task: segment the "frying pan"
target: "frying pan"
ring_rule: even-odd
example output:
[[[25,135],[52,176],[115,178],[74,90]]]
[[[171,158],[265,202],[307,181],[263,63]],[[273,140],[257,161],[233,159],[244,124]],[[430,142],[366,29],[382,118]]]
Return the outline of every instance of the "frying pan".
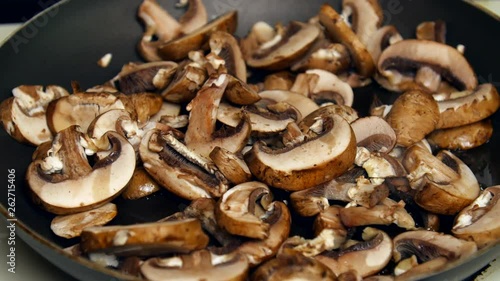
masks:
[[[141,0],[74,0],[61,2],[35,17],[0,47],[0,100],[10,97],[12,88],[23,84],[60,85],[70,90],[70,81],[78,81],[83,89],[100,84],[114,76],[124,63],[141,60],[135,47],[143,32],[143,27],[136,17],[136,12]],[[498,66],[498,49],[500,37],[500,26],[498,18],[462,1],[402,0],[381,0],[385,16],[385,24],[396,25],[405,38],[414,37],[414,28],[422,21],[443,19],[448,25],[447,41],[451,46],[462,44],[466,46],[466,56],[477,73],[480,83],[493,83],[498,87],[500,80],[500,70]],[[96,265],[86,259],[71,256],[61,250],[78,242],[74,239],[67,240],[54,235],[50,229],[50,222],[53,216],[33,204],[27,194],[27,187],[24,181],[25,171],[34,148],[14,141],[4,130],[0,130],[1,150],[0,170],[4,183],[9,169],[15,169],[17,235],[43,256],[66,272],[81,280],[122,280],[130,277]],[[255,21],[263,20],[271,24],[293,20],[306,20],[317,13],[325,0],[215,0],[205,2],[209,15],[214,16],[236,8],[239,12],[239,23],[236,35],[244,36]],[[167,198],[165,190],[150,196],[147,200],[127,201],[117,198],[114,202],[118,205],[119,213],[112,224],[125,224],[157,220],[182,208],[188,202]],[[491,141],[479,148],[465,152],[456,152],[474,171],[482,187],[500,184],[500,149],[493,147],[500,142],[500,113],[492,117],[495,130]],[[480,251],[471,258],[440,273],[429,276],[427,280],[465,280],[500,255],[500,244]],[[390,99],[391,95],[375,85],[356,90],[355,108],[365,115],[374,93],[383,99]],[[109,67],[102,69],[95,62],[106,53],[113,53],[113,59]],[[0,213],[7,217],[7,192],[0,192]],[[180,16],[183,11],[174,8],[174,1],[159,1],[175,16]],[[340,1],[326,1],[336,8],[340,8]]]

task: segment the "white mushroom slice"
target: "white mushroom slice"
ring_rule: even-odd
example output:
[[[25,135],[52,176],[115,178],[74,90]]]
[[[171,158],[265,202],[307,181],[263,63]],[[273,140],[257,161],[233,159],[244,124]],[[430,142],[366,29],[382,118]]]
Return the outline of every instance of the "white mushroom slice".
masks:
[[[304,117],[308,115],[318,109],[319,107],[314,101],[307,97],[303,95],[294,92],[281,90],[272,90],[266,91],[259,92],[259,96],[263,99],[269,100],[274,102],[279,103],[283,102],[289,104],[295,108],[299,111],[301,116]],[[300,119],[295,121],[301,121]]]
[[[436,128],[439,129],[455,127],[470,124],[484,119],[490,116],[497,111],[500,106],[500,96],[495,87],[491,84],[483,84],[472,90],[454,94],[455,98],[451,97],[451,98],[443,101],[439,101],[438,104],[440,114],[440,118]]]
[[[253,175],[262,181],[271,186],[289,190],[301,190],[309,188],[328,181],[344,173],[353,164],[356,152],[355,137],[353,132],[349,124],[345,119],[338,115],[325,115],[320,117],[323,122],[322,132],[316,136],[292,147],[274,150],[265,146],[261,143],[255,143],[251,151],[245,154],[245,159]],[[317,155],[322,157],[310,157],[310,155]],[[308,127],[314,124],[303,124]]]
[[[375,116],[360,118],[350,124],[355,134],[357,142],[357,146],[365,147],[371,152],[375,152],[388,153],[393,149],[396,144],[396,134],[393,129],[383,118]]]
[[[346,23],[341,16],[330,4],[322,4],[319,14],[319,18],[321,23],[333,38],[346,46],[350,52],[357,72],[364,77],[371,77],[375,70],[375,64],[370,54],[366,48],[365,44],[363,44],[351,28]]]
[[[393,248],[393,244],[391,238],[383,231],[370,227],[368,227],[363,230],[363,239],[364,241],[342,250],[336,251],[328,251],[314,257],[316,259],[328,266],[337,276],[350,270],[354,270],[363,277],[372,275],[378,272],[388,264],[392,256]]]
[[[175,131],[167,131],[163,132],[158,129],[152,129],[146,133],[141,142],[139,149],[140,156],[148,173],[162,186],[180,197],[192,200],[199,198],[204,198],[219,197],[228,189],[227,181],[213,165],[208,165],[207,159],[203,158],[202,163],[192,162],[203,157],[191,151],[179,141],[175,141]],[[190,155],[189,159],[185,157]]]
[[[269,206],[273,198],[272,194],[268,187],[264,184],[259,182],[246,182],[233,187],[223,194],[218,203],[216,210],[217,221],[220,226],[231,234],[243,236],[252,238],[263,239],[268,237],[270,225],[262,220],[262,217],[266,215]]]
[[[409,173],[408,178],[412,187],[417,190],[414,198],[415,202],[423,208],[431,212],[438,214],[454,215],[473,202],[479,194],[480,190],[478,181],[471,169],[461,160],[449,151],[443,150],[434,156],[424,148],[417,146],[412,146],[407,151],[403,160],[403,164]]]
[[[15,139],[20,142],[26,143],[37,146],[45,142],[52,140],[52,133],[48,127],[46,115],[46,110],[50,102],[70,94],[64,88],[53,85],[47,86],[44,90],[43,86],[29,85],[24,85],[14,88],[12,91],[13,96],[3,101],[0,105],[0,121],[7,133]]]
[[[373,35],[383,23],[383,19],[384,17],[382,9],[378,1],[356,0],[343,0],[342,3],[343,8],[343,12],[349,8],[352,13],[352,23],[351,25],[353,30],[356,34],[361,42],[367,46],[369,43]]]
[[[74,125],[56,135],[48,154],[42,159],[36,160],[29,165],[27,172],[27,181],[35,201],[49,211],[58,214],[65,214],[81,212],[100,206],[110,201],[120,193],[132,177],[136,162],[134,149],[128,141],[116,132],[108,132],[102,137],[109,139],[110,147],[108,156],[98,161],[91,167],[80,142],[82,135]]]
[[[356,207],[342,208],[340,211],[340,215],[343,225],[350,227],[372,225],[386,225],[395,224],[400,227],[408,230],[412,230],[416,229],[415,222],[411,215],[406,211],[404,202],[396,202],[386,197],[382,202],[372,208],[360,207]]]
[[[47,122],[49,127],[52,132],[56,133],[73,125],[78,125],[85,132],[95,117],[107,111],[114,109],[125,109],[125,106],[121,100],[114,95],[109,93],[102,92],[100,93],[76,93],[59,99],[48,106],[46,116],[47,114]]]
[[[72,238],[80,236],[82,230],[88,227],[105,225],[113,219],[117,214],[117,209],[115,204],[111,203],[108,203],[103,206],[80,213],[62,216],[56,216],[51,222],[51,230],[57,235],[61,237],[68,238]]]
[[[213,254],[206,250],[200,250],[187,255],[183,255],[178,257],[164,258],[157,257],[148,259],[142,264],[140,269],[142,274],[149,280],[154,281],[166,281],[175,280],[196,281],[200,280],[209,281],[242,281],[246,280],[249,265],[247,260],[244,255],[238,253],[219,256]]]
[[[257,269],[252,275],[250,281],[271,281],[294,280],[325,281],[332,281],[337,280],[336,276],[328,267],[312,258],[306,257],[297,253],[287,253],[278,255],[277,257],[261,265]]]
[[[497,219],[500,212],[500,205],[498,201],[500,197],[500,186],[492,186],[485,189],[470,205],[465,208],[456,216],[454,225],[452,229],[453,235],[459,238],[476,242],[479,249],[498,243],[500,235],[500,226]]]
[[[125,225],[98,226],[85,228],[82,232],[80,245],[83,252],[88,253],[95,253],[93,252],[112,254],[119,256],[127,256],[136,255],[140,256],[157,255],[168,253],[186,253],[195,250],[202,249],[207,246],[209,238],[202,230],[200,222],[195,219],[186,219],[175,221],[143,223],[139,224]]]
[[[285,29],[283,34],[278,34],[274,39],[259,46],[258,49],[251,50],[251,54],[247,59],[247,64],[252,67],[257,68],[271,69],[274,70],[288,68],[293,62],[293,61],[305,54],[310,46],[314,43],[315,39],[320,35],[320,30],[316,25],[308,24],[296,21],[292,21]]]
[[[454,48],[445,44],[432,41],[409,39],[405,39],[389,46],[382,53],[378,62],[378,70],[383,77],[396,87],[402,86],[404,81],[402,73],[413,72],[418,71],[421,67],[428,66],[441,75],[442,78],[460,90],[474,90],[477,86],[478,82],[474,71],[465,57]]]

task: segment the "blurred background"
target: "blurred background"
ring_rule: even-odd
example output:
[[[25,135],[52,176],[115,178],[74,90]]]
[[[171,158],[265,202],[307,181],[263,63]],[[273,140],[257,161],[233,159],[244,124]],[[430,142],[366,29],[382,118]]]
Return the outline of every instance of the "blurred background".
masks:
[[[47,8],[60,1],[61,0],[0,0],[0,24],[11,23],[15,23],[24,22],[46,8]]]

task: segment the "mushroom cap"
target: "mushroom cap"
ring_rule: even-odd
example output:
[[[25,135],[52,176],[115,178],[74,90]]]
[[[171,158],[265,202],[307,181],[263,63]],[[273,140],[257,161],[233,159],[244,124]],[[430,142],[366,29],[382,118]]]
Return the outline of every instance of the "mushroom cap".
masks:
[[[41,167],[44,160],[36,160],[29,165],[26,176],[27,181],[35,201],[40,204],[47,210],[56,214],[65,214],[81,212],[103,205],[118,196],[132,177],[136,161],[134,149],[126,139],[117,133],[110,131],[102,137],[108,139],[111,146],[110,153],[91,167],[84,156],[71,157],[69,151],[59,151],[60,154],[67,154],[70,159],[62,159],[62,164],[78,171],[70,171],[63,169],[61,174],[46,174]],[[81,137],[78,135],[62,139],[67,143],[78,142],[64,147],[68,148],[75,147],[80,150],[72,153],[83,153],[83,149],[79,143]],[[87,167],[79,167],[79,160],[86,162]],[[66,131],[70,135],[74,127],[69,127]],[[58,137],[53,142],[58,147]]]
[[[216,31],[224,31],[232,34],[236,31],[238,12],[236,11],[230,11],[218,17],[190,33],[179,38],[163,43],[158,46],[158,54],[163,60],[170,61],[178,61],[187,57],[190,51],[201,49],[206,45],[208,47],[207,43],[212,33]]]
[[[459,93],[455,93],[456,98],[446,99],[448,100],[439,101],[438,104],[440,115],[439,121],[436,127],[438,129],[455,127],[470,124],[484,119],[490,116],[496,112],[500,106],[500,95],[493,84],[480,84],[478,87],[470,91],[466,91]]]
[[[354,64],[358,73],[364,77],[370,77],[375,71],[375,64],[371,56],[366,47],[360,40],[351,28],[346,23],[333,7],[328,4],[322,4],[319,15],[319,19],[321,23],[326,29],[331,37],[346,46],[349,50],[352,56]]]
[[[209,238],[203,231],[199,220],[195,219],[186,219],[184,220],[161,222],[155,222],[127,225],[115,225],[91,227],[84,229],[81,235],[81,249],[86,253],[91,253],[96,252],[113,254],[119,256],[145,256],[158,255],[168,253],[187,253],[191,251],[205,248],[208,244]]]
[[[500,186],[490,186],[483,191],[471,204],[463,209],[455,218],[455,222],[452,231],[453,235],[464,240],[474,241],[477,245],[479,249],[486,247],[490,245],[497,244],[500,238],[500,225],[497,218],[500,214],[500,205],[498,201],[500,197]]]
[[[453,150],[467,150],[478,147],[489,141],[493,134],[493,125],[490,119],[487,119],[466,125],[445,129],[439,129],[434,131],[426,137],[429,143],[442,149]]]
[[[208,281],[242,281],[246,280],[249,267],[248,262],[244,255],[238,253],[219,256],[211,253],[205,250],[200,250],[187,255],[183,255],[178,257],[162,258],[151,258],[145,261],[141,266],[141,272],[148,280],[155,281],[168,281],[166,280],[191,281],[205,280]]]
[[[422,91],[416,90],[412,90],[400,95],[393,104],[391,109],[386,118],[387,123],[394,129],[397,137],[397,144],[407,147],[425,138],[430,133],[435,130],[436,126],[440,119],[439,110],[437,103],[432,97],[432,96]]]
[[[416,71],[423,66],[428,66],[438,73],[447,81],[460,90],[471,90],[476,88],[478,84],[476,74],[464,56],[454,48],[445,44],[432,41],[412,39],[405,39],[389,46],[383,51],[379,58],[377,67],[380,74],[393,82],[396,72]]]
[[[261,143],[255,143],[251,150],[245,156],[245,160],[254,176],[268,185],[279,188],[292,191],[306,189],[328,181],[342,174],[353,164],[356,152],[355,136],[349,124],[345,119],[338,115],[323,116],[324,130],[320,135],[290,147],[274,150],[265,146]],[[322,156],[311,158],[310,155]]]

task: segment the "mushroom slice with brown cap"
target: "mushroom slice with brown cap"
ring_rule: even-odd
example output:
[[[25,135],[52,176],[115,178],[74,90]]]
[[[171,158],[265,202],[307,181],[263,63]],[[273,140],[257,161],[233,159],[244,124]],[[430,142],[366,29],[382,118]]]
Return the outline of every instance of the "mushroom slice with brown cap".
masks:
[[[233,187],[223,194],[218,203],[216,210],[217,221],[220,226],[231,234],[243,236],[251,238],[263,239],[269,236],[269,224],[263,221],[261,218],[267,214],[267,210],[273,199],[273,195],[267,186],[262,183],[253,181],[240,184]]]
[[[261,101],[257,103],[257,105],[267,103],[272,105],[272,102],[279,103],[286,103],[297,109],[300,113],[301,117],[307,116],[318,109],[320,108],[314,101],[309,98],[305,96],[291,91],[279,90],[270,90],[268,91],[263,91],[258,93],[261,99]],[[301,118],[295,121],[301,121]]]
[[[227,74],[222,74],[217,77],[212,77],[206,82],[193,100],[187,105],[187,110],[190,111],[189,118],[189,122],[184,140],[187,146],[195,152],[208,158],[211,151],[217,146],[225,149],[233,153],[239,152],[245,145],[250,137],[251,129],[250,121],[243,116],[236,127],[230,129],[220,130],[216,131],[216,125],[219,105],[229,81]]]
[[[358,148],[358,152],[355,164],[359,165],[365,169],[370,180],[374,184],[380,184],[384,183],[385,179],[389,178],[398,177],[406,177],[407,173],[401,162],[397,159],[390,155],[385,153],[370,153],[367,157],[366,162],[364,159],[359,161],[359,158],[363,158],[366,156],[360,156],[360,152],[362,154],[365,152],[361,152],[365,148]]]
[[[188,9],[179,19],[179,24],[182,26],[180,27],[182,34],[189,34],[206,25],[208,21],[208,17],[206,9],[204,4],[202,0],[187,0]],[[177,6],[183,6],[181,2],[181,4]]]
[[[333,73],[340,73],[348,69],[351,65],[351,56],[349,51],[345,45],[337,43],[332,43],[328,40],[323,38],[324,39],[317,39],[317,41],[310,49],[307,54],[303,56],[303,58],[294,63],[290,68],[293,71],[305,71],[308,69],[321,69]]]
[[[148,174],[144,167],[138,166],[135,170],[132,178],[126,186],[124,190],[121,194],[122,197],[128,200],[136,200],[150,195],[160,190],[160,185]]]
[[[147,280],[156,281],[182,280],[191,281],[205,280],[206,281],[242,281],[246,280],[249,267],[248,262],[244,255],[238,253],[234,253],[225,255],[216,255],[206,250],[200,250],[187,255],[183,255],[175,257],[165,258],[156,257],[148,259],[141,265],[140,270],[142,274]]]
[[[310,69],[305,72],[305,74],[299,74],[291,90],[309,97],[317,103],[320,104],[327,102],[334,103],[340,105],[352,106],[354,99],[354,94],[350,85],[342,81],[334,73],[319,69]],[[313,78],[317,75],[317,79]],[[306,79],[303,83],[302,79]]]
[[[129,94],[147,92],[152,92],[164,89],[171,81],[177,69],[178,65],[177,63],[168,61],[163,61],[159,62],[152,62],[139,64],[135,63],[125,64],[119,74],[110,81],[117,86],[120,91],[125,94]]]
[[[318,214],[315,219],[313,225],[314,234],[318,237],[323,230],[333,230],[337,235],[337,237],[347,237],[347,231],[345,227],[342,223],[340,216],[340,211],[343,207],[335,205],[330,206]]]
[[[494,85],[488,83],[480,85],[471,91],[464,91],[453,94],[450,99],[439,101],[438,104],[440,115],[439,121],[436,127],[437,129],[450,128],[473,123],[487,118],[496,112],[500,106],[500,97]]]
[[[230,74],[227,74],[229,81],[226,89],[224,95],[225,99],[234,104],[241,105],[251,105],[259,101],[261,98],[255,89],[249,85],[238,78]]]
[[[426,137],[429,143],[442,149],[455,150],[467,150],[478,147],[489,141],[493,134],[493,127],[492,122],[489,118],[484,120],[466,125],[445,129],[439,129],[434,131]]]
[[[88,227],[99,226],[104,225],[111,221],[117,214],[117,209],[115,204],[111,203],[108,203],[100,207],[83,212],[79,213],[61,216],[56,216],[51,222],[50,226],[52,231],[58,236],[66,238],[71,238],[78,237],[84,229]]]
[[[275,90],[283,90],[287,91],[290,90],[294,83],[295,79],[295,75],[288,71],[281,71],[273,73],[266,75],[266,76],[263,83],[264,83],[264,91]]]
[[[442,78],[460,90],[474,90],[477,86],[478,82],[474,71],[465,57],[454,48],[445,44],[431,41],[411,39],[405,39],[389,46],[382,53],[378,61],[378,70],[381,75],[396,87],[400,86],[405,81],[403,73],[416,72],[423,67],[429,67],[441,75]]]
[[[328,251],[314,257],[316,259],[328,266],[337,276],[345,272],[355,269],[360,276],[365,277],[378,273],[381,270],[388,264],[391,258],[393,250],[393,244],[391,238],[383,231],[370,227],[368,227],[363,230],[362,236],[364,241],[353,245],[344,249],[332,251]]]
[[[73,125],[78,125],[85,132],[88,128],[88,127],[95,117],[107,111],[114,109],[125,109],[124,103],[121,100],[111,93],[102,92],[100,93],[75,93],[71,95],[60,98],[49,104],[46,113],[48,126],[52,132],[56,133]]]
[[[291,191],[303,190],[329,181],[347,171],[353,165],[356,152],[355,136],[348,122],[339,115],[324,115],[315,120],[300,122],[307,127],[317,126],[315,135],[301,143],[294,146],[281,149],[272,149],[260,143],[255,143],[253,147],[245,156],[245,160],[254,176],[265,183],[271,186]],[[321,157],[310,158],[310,155],[317,155]]]
[[[252,274],[250,280],[255,281],[266,281],[297,280],[324,281],[336,281],[337,279],[336,275],[328,267],[312,258],[304,256],[298,253],[285,253],[287,254],[282,254],[271,260],[259,266]]]
[[[191,62],[184,66],[185,67],[178,68],[176,73],[173,79],[166,89],[165,89],[160,93],[166,101],[177,103],[183,103],[191,101],[195,97],[197,92],[206,80],[207,78],[206,70],[197,63]]]
[[[81,141],[86,137],[76,126],[72,126],[57,134],[52,142],[52,146],[43,158],[34,161],[29,165],[26,176],[34,201],[50,212],[57,214],[67,214],[81,212],[103,205],[119,195],[132,176],[136,163],[134,149],[127,140],[116,132],[108,132],[103,136],[109,144],[108,155],[91,166],[88,161]]]
[[[215,147],[212,151],[209,156],[217,167],[221,172],[228,180],[234,184],[241,184],[250,181],[252,177],[252,175],[247,165],[243,159],[242,155],[237,154],[230,152],[223,148],[219,147]]]
[[[52,133],[49,128],[47,123],[46,110],[50,102],[70,94],[63,88],[58,86],[52,85],[46,87],[34,85],[23,85],[12,89],[13,96],[3,101],[0,105],[0,120],[6,132],[16,140],[20,142],[26,143],[37,146],[45,142],[52,140]]]
[[[255,240],[244,241],[239,245],[222,248],[215,250],[220,252],[235,251],[244,254],[247,258],[251,267],[253,267],[273,257],[277,254],[280,247],[287,238],[289,237],[291,225],[291,215],[289,210],[285,204],[278,201],[274,201],[269,205],[267,214],[263,217],[263,221],[269,225],[269,230],[267,238],[260,240]]]
[[[251,54],[246,61],[249,66],[254,68],[274,70],[284,69],[288,67],[297,59],[306,53],[320,34],[320,29],[314,25],[295,21],[291,21],[284,29],[283,33],[277,33],[273,39],[263,44],[259,45],[257,49],[251,50]]]
[[[178,61],[187,57],[190,51],[208,48],[208,44],[207,43],[212,33],[216,31],[224,31],[232,34],[236,31],[237,19],[238,15],[237,11],[230,11],[218,17],[199,28],[188,34],[167,42],[163,42],[159,45],[157,50],[158,54],[163,60],[171,61]]]
[[[161,110],[164,105],[162,97],[160,95],[152,93],[142,92],[144,93],[137,93],[129,95],[130,102],[133,106],[135,114],[134,118],[135,117],[138,123],[141,127],[147,124],[151,117],[157,114]]]
[[[247,75],[246,64],[244,59],[238,42],[235,37],[231,34],[226,32],[221,31],[217,31],[211,34],[209,41],[211,52],[215,54],[225,61],[224,65],[227,70],[229,74],[236,77],[244,83],[248,82],[247,81]]]
[[[476,245],[474,242],[462,240],[451,235],[427,230],[415,230],[402,233],[393,238],[394,247],[393,258],[396,262],[398,262],[411,256],[411,255],[415,255],[420,262],[426,262],[439,257],[444,257],[450,261],[468,257],[477,251]]]
[[[435,21],[426,21],[422,22],[417,26],[416,31],[416,38],[420,40],[424,40],[435,41],[441,43],[446,43],[446,23],[442,20],[437,20]]]
[[[319,18],[321,23],[326,29],[331,37],[335,40],[345,45],[349,49],[357,72],[364,77],[369,77],[375,72],[375,64],[371,56],[366,47],[360,40],[351,28],[350,28],[333,7],[328,4],[322,4],[319,14]]]
[[[410,90],[399,96],[393,104],[390,111],[387,115],[385,119],[390,126],[394,129],[397,139],[397,144],[406,147],[408,147],[423,139],[430,133],[435,130],[440,118],[438,103],[428,93],[417,90]]]
[[[404,39],[394,25],[387,25],[380,28],[371,36],[369,41],[366,45],[367,49],[373,58],[374,62],[378,62],[379,57],[383,50],[385,50],[388,46],[400,41]]]
[[[461,160],[449,151],[443,149],[435,157],[425,149],[418,146],[412,146],[407,150],[402,163],[409,173],[408,177],[412,188],[417,190],[414,199],[417,204],[426,210],[437,214],[454,215],[473,202],[479,194],[480,190],[478,181],[471,169]]]
[[[352,17],[352,23],[351,25],[352,29],[356,34],[359,39],[363,44],[368,45],[374,33],[379,29],[383,22],[384,15],[381,7],[378,0],[343,0],[342,3],[343,8],[342,10],[342,14],[344,17],[348,16]]]
[[[500,225],[497,218],[500,212],[500,205],[498,201],[500,197],[500,186],[492,186],[485,189],[470,205],[466,207],[456,216],[454,225],[452,229],[453,235],[459,238],[475,242],[479,249],[498,243],[500,236]]]
[[[271,42],[275,38],[279,39],[278,35],[283,35],[284,31],[282,25],[276,25],[276,28],[263,21],[256,21],[252,26],[250,30],[246,36],[240,39],[240,48],[244,57],[245,61],[250,59],[254,51],[267,42]]]
[[[289,238],[282,244],[280,252],[282,253],[290,250],[308,257],[312,257],[320,254],[325,251],[329,251],[340,248],[346,240],[346,234],[345,230],[331,229],[322,229],[314,238],[308,239],[298,236],[294,236]],[[278,257],[280,254],[278,252]]]
[[[143,21],[146,26],[146,32],[151,32],[158,37],[159,40],[164,41],[168,41],[173,39],[177,37],[181,34],[181,27],[177,20],[170,15],[166,10],[162,8],[156,0],[143,0],[138,10],[138,17]]]
[[[387,153],[391,151],[396,144],[396,134],[393,128],[382,118],[375,116],[366,117],[360,118],[351,123],[351,126],[355,134],[357,142],[357,146],[363,147],[367,148],[370,152],[376,152]]]
[[[340,217],[343,224],[347,227],[374,225],[386,225],[395,224],[400,227],[409,230],[416,229],[415,222],[411,215],[406,211],[404,201],[396,202],[386,197],[382,202],[375,206],[370,208],[362,207],[364,206],[343,208],[340,211]]]
[[[195,219],[187,219],[183,220],[163,222],[154,222],[126,225],[119,225],[99,226],[86,228],[82,231],[80,244],[84,253],[102,253],[113,254],[117,256],[144,256],[159,255],[167,253],[186,253],[196,250],[202,249],[207,246],[209,239],[202,229],[199,221]]]
[[[201,198],[220,197],[228,188],[228,184],[226,180],[211,161],[200,156],[189,149],[179,140],[180,136],[173,130],[165,131],[167,130],[152,129],[145,134],[141,142],[139,149],[140,156],[144,166],[148,173],[162,186],[173,193],[183,198],[191,200]]]

